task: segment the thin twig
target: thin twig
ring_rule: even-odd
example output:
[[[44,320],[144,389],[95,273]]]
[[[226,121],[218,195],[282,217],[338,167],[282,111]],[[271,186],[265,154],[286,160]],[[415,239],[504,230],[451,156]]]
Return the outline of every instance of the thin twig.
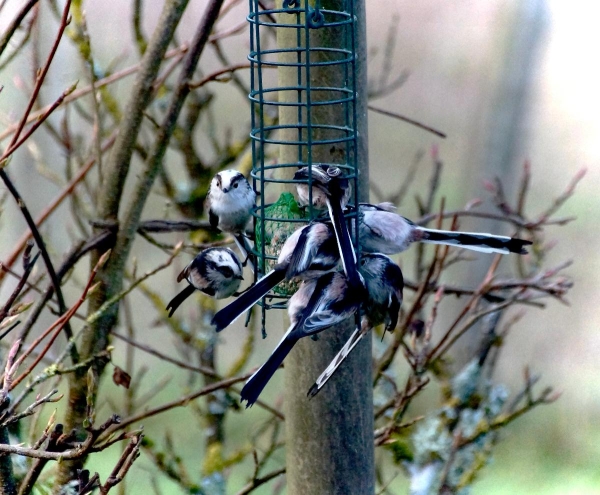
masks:
[[[247,372],[246,374],[216,382],[197,391],[181,398],[137,414],[122,420],[120,424],[110,429],[107,433],[107,436],[130,425],[164,412],[179,407],[185,407],[191,401],[203,396],[228,387],[246,380],[253,374]]]
[[[0,443],[0,452],[22,456],[33,458],[53,460],[59,461],[80,458],[95,450],[93,446],[95,442],[100,435],[108,430],[110,426],[117,423],[109,420],[103,425],[99,429],[90,431],[86,440],[74,448],[61,452],[54,452],[46,450],[42,450],[22,447],[5,443]]]
[[[4,419],[0,427],[3,428],[11,424],[13,424],[24,418],[32,415],[40,405],[47,403],[52,403],[57,402],[62,399],[63,395],[62,394],[57,397],[53,397],[59,392],[55,389],[50,392],[44,396],[38,398],[22,412]]]
[[[53,288],[58,300],[60,314],[64,314],[66,310],[66,306],[58,278],[42,237],[27,207],[8,175],[5,169],[0,167],[0,177],[3,181],[19,207],[29,227],[39,249],[52,283]],[[68,323],[64,327],[67,339],[72,338],[72,331]]]
[[[113,487],[120,483],[131,467],[133,463],[138,456],[143,436],[142,434],[137,434],[130,440],[105,483],[99,487],[99,491],[103,495],[107,494],[110,490]]]
[[[43,333],[41,337],[37,339],[19,359],[18,364],[22,363],[29,354],[39,343],[47,335],[56,328],[55,334],[51,339],[44,349],[25,372],[13,382],[11,389],[13,389],[23,380],[28,377],[35,367],[50,348],[51,345],[60,332],[83,303],[87,297],[97,273],[106,262],[110,254],[108,250],[100,259],[94,268],[82,293],[79,299],[71,309],[61,317]]]
[[[71,3],[71,0],[67,0],[63,9],[63,12],[58,32],[53,45],[48,56],[45,65],[38,74],[36,79],[36,83],[26,109],[22,116],[21,120],[18,125],[11,141],[8,147],[8,149],[12,148],[18,140],[23,129],[27,121],[29,115],[37,99],[38,95],[57,50],[63,34],[69,22],[69,18],[68,16]]]
[[[6,163],[6,161],[22,144],[28,140],[31,136],[46,120],[63,102],[65,98],[75,90],[77,84],[75,84],[65,90],[57,100],[49,106],[48,110],[42,115],[39,118],[14,144],[10,145],[0,158],[0,163]]]
[[[23,289],[33,269],[38,258],[37,254],[32,261],[30,258],[30,254],[33,244],[29,244],[26,249],[23,255],[24,265],[24,271],[20,278],[18,283],[12,293],[0,311],[0,323],[5,319],[15,301]]]
[[[427,131],[437,136],[443,138],[447,138],[446,134],[420,122],[400,114],[379,108],[372,105],[368,105],[368,109],[377,113],[403,121],[408,123],[414,126]]]
[[[221,376],[213,369],[203,366],[195,366],[173,358],[145,344],[143,344],[113,331],[111,334],[121,340],[147,353],[181,368],[203,374],[217,379],[221,379]]]
[[[277,477],[282,475],[286,473],[286,468],[281,468],[259,478],[255,477],[235,495],[247,495],[260,486],[268,482]]]
[[[484,279],[477,291],[476,291],[468,302],[461,311],[444,335],[433,349],[429,353],[427,357],[430,362],[433,358],[444,345],[449,338],[454,330],[465,315],[475,307],[489,283],[490,283],[500,263],[501,255],[497,255],[492,262]],[[442,355],[441,351],[438,356],[438,357]]]
[[[146,280],[165,268],[169,267],[181,249],[181,242],[175,248],[172,253],[165,263],[148,272],[138,279],[136,280],[126,289],[117,294],[108,300],[95,312],[88,316],[87,321],[88,324],[92,324],[96,321],[115,304],[124,298],[128,294],[132,292],[135,288]]]
[[[246,63],[242,63],[229,66],[214,72],[199,81],[195,82],[190,82],[189,85],[190,88],[195,89],[203,86],[209,82],[214,81],[224,74],[231,73],[243,69],[247,69],[251,68],[251,65]]]
[[[219,380],[223,380],[223,377],[214,370],[205,366],[199,366],[191,365],[187,363],[173,358],[145,344],[143,344],[123,335],[117,333],[113,331],[112,335],[125,342],[158,358],[181,368],[196,372]],[[256,400],[256,405],[261,407],[280,419],[285,421],[285,416],[278,410],[270,406],[266,403],[260,400]],[[239,395],[241,392],[232,386],[231,390]]]
[[[130,67],[123,69],[97,81],[95,85],[96,90],[100,89],[135,73],[141,69],[141,62]],[[65,105],[77,100],[87,95],[93,91],[92,85],[90,85],[75,91],[66,98],[63,103]],[[181,46],[165,53],[164,60],[167,60],[187,51],[187,44]],[[49,110],[49,106],[46,106],[30,114],[27,120],[27,124],[34,121]],[[16,132],[18,128],[18,123],[9,127],[0,134],[0,142]]]
[[[26,16],[39,0],[28,0],[21,8],[7,28],[4,35],[0,41],[0,54],[1,56],[8,45],[12,37],[19,27]]]

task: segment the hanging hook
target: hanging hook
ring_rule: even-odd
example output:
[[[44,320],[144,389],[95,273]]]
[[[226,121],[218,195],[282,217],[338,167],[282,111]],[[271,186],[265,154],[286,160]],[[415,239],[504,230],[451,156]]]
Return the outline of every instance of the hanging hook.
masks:
[[[297,8],[299,7],[299,0],[284,0],[282,5],[284,9],[288,9]]]
[[[317,29],[323,26],[325,22],[325,18],[318,5],[315,9],[309,8],[307,19],[307,23],[309,28]]]

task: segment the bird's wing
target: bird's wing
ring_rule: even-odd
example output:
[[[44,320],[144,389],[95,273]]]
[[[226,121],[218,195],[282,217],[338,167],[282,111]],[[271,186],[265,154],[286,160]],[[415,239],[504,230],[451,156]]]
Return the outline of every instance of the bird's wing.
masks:
[[[311,259],[314,255],[314,252],[307,252],[306,247],[309,228],[304,228],[301,232],[293,252],[292,252],[286,274],[286,278],[290,279],[296,276],[307,268],[307,260]]]
[[[323,311],[319,311],[305,319],[302,329],[305,334],[310,335],[317,333],[327,328],[336,324],[346,318],[341,318],[339,313],[335,313],[330,310]]]
[[[397,294],[391,295],[387,313],[388,313],[389,321],[386,325],[385,331],[393,332],[397,326],[402,299],[398,300]]]
[[[304,333],[302,329],[305,321],[309,318],[313,316],[313,314],[322,311],[324,299],[326,289],[332,279],[333,275],[332,273],[319,277],[314,285],[314,288],[309,300],[305,307],[302,311],[296,323],[296,331]]]
[[[177,277],[177,281],[178,283],[188,278],[190,265],[188,264],[179,274]]]
[[[212,228],[216,229],[217,228],[218,228],[219,219],[218,215],[215,214],[212,209],[209,209],[208,213],[209,215],[209,222]]]

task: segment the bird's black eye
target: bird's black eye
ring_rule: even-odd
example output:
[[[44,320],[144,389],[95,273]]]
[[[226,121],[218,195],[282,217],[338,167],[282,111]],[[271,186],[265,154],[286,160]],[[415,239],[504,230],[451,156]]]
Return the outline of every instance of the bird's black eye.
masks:
[[[236,188],[238,188],[238,184],[240,184],[236,182],[233,187]]]
[[[222,266],[220,270],[224,277],[228,278],[232,278],[233,276],[233,271],[230,267]]]
[[[360,262],[361,266],[364,266],[366,263],[366,259],[364,258],[360,260],[362,261]]]

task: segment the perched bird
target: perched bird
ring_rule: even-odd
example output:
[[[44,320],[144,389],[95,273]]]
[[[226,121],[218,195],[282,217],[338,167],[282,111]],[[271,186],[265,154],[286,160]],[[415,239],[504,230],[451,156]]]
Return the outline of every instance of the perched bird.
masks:
[[[350,284],[358,287],[360,283],[356,266],[356,257],[350,237],[343,212],[347,195],[349,191],[349,184],[347,179],[343,176],[340,168],[332,166],[316,166],[304,167],[295,172],[294,180],[299,181],[297,187],[299,198],[308,198],[309,182],[312,186],[313,205],[325,203],[327,207],[335,232],[344,270]]]
[[[398,317],[403,298],[404,279],[400,267],[386,255],[379,253],[361,254],[359,270],[364,280],[368,295],[366,300],[363,304],[363,314],[369,321],[372,327],[385,323],[385,330],[392,332],[398,324]]]
[[[361,319],[361,328],[355,330],[342,348],[308,391],[308,396],[313,397],[320,391],[350,353],[369,330],[378,325],[385,323],[385,331],[393,331],[396,327],[403,298],[404,279],[401,270],[388,256],[378,253],[361,255],[359,270],[365,283],[367,298],[362,307],[363,315]]]
[[[247,381],[241,392],[241,401],[247,401],[247,408],[255,402],[266,385],[298,340],[304,337],[315,335],[329,327],[339,323],[351,316],[357,311],[363,298],[364,286],[359,290],[349,284],[345,276],[339,272],[330,272],[320,277],[303,281],[301,287],[290,299],[288,305],[288,312],[291,324],[289,328],[267,361]]]
[[[256,194],[245,177],[239,172],[235,170],[223,170],[215,175],[211,182],[206,201],[206,208],[208,212],[210,225],[222,231],[233,235],[237,246],[246,258],[244,265],[248,258],[249,246],[247,240],[243,235],[249,223],[256,198]]]
[[[177,283],[185,279],[190,285],[188,286],[170,301],[166,308],[169,312],[170,318],[184,300],[188,298],[194,291],[198,290],[217,299],[225,298],[235,294],[243,279],[242,272],[242,265],[235,253],[229,248],[207,248],[199,254],[184,268],[177,278]]]
[[[394,212],[395,208],[391,203],[383,203],[376,205],[361,203],[359,207],[359,240],[361,249],[365,252],[376,252],[386,254],[394,254],[404,251],[414,242],[449,245],[487,253],[507,253],[528,254],[524,246],[531,245],[532,241],[484,233],[459,232],[430,229],[418,226],[409,220]]]
[[[278,284],[285,279],[290,280],[294,278],[304,279],[318,276],[336,268],[339,262],[339,255],[334,231],[330,225],[318,222],[313,222],[294,231],[282,246],[277,262],[273,270],[260,279],[249,289],[242,294],[235,300],[215,314],[212,323],[218,333],[232,323],[242,314],[249,309]]]

